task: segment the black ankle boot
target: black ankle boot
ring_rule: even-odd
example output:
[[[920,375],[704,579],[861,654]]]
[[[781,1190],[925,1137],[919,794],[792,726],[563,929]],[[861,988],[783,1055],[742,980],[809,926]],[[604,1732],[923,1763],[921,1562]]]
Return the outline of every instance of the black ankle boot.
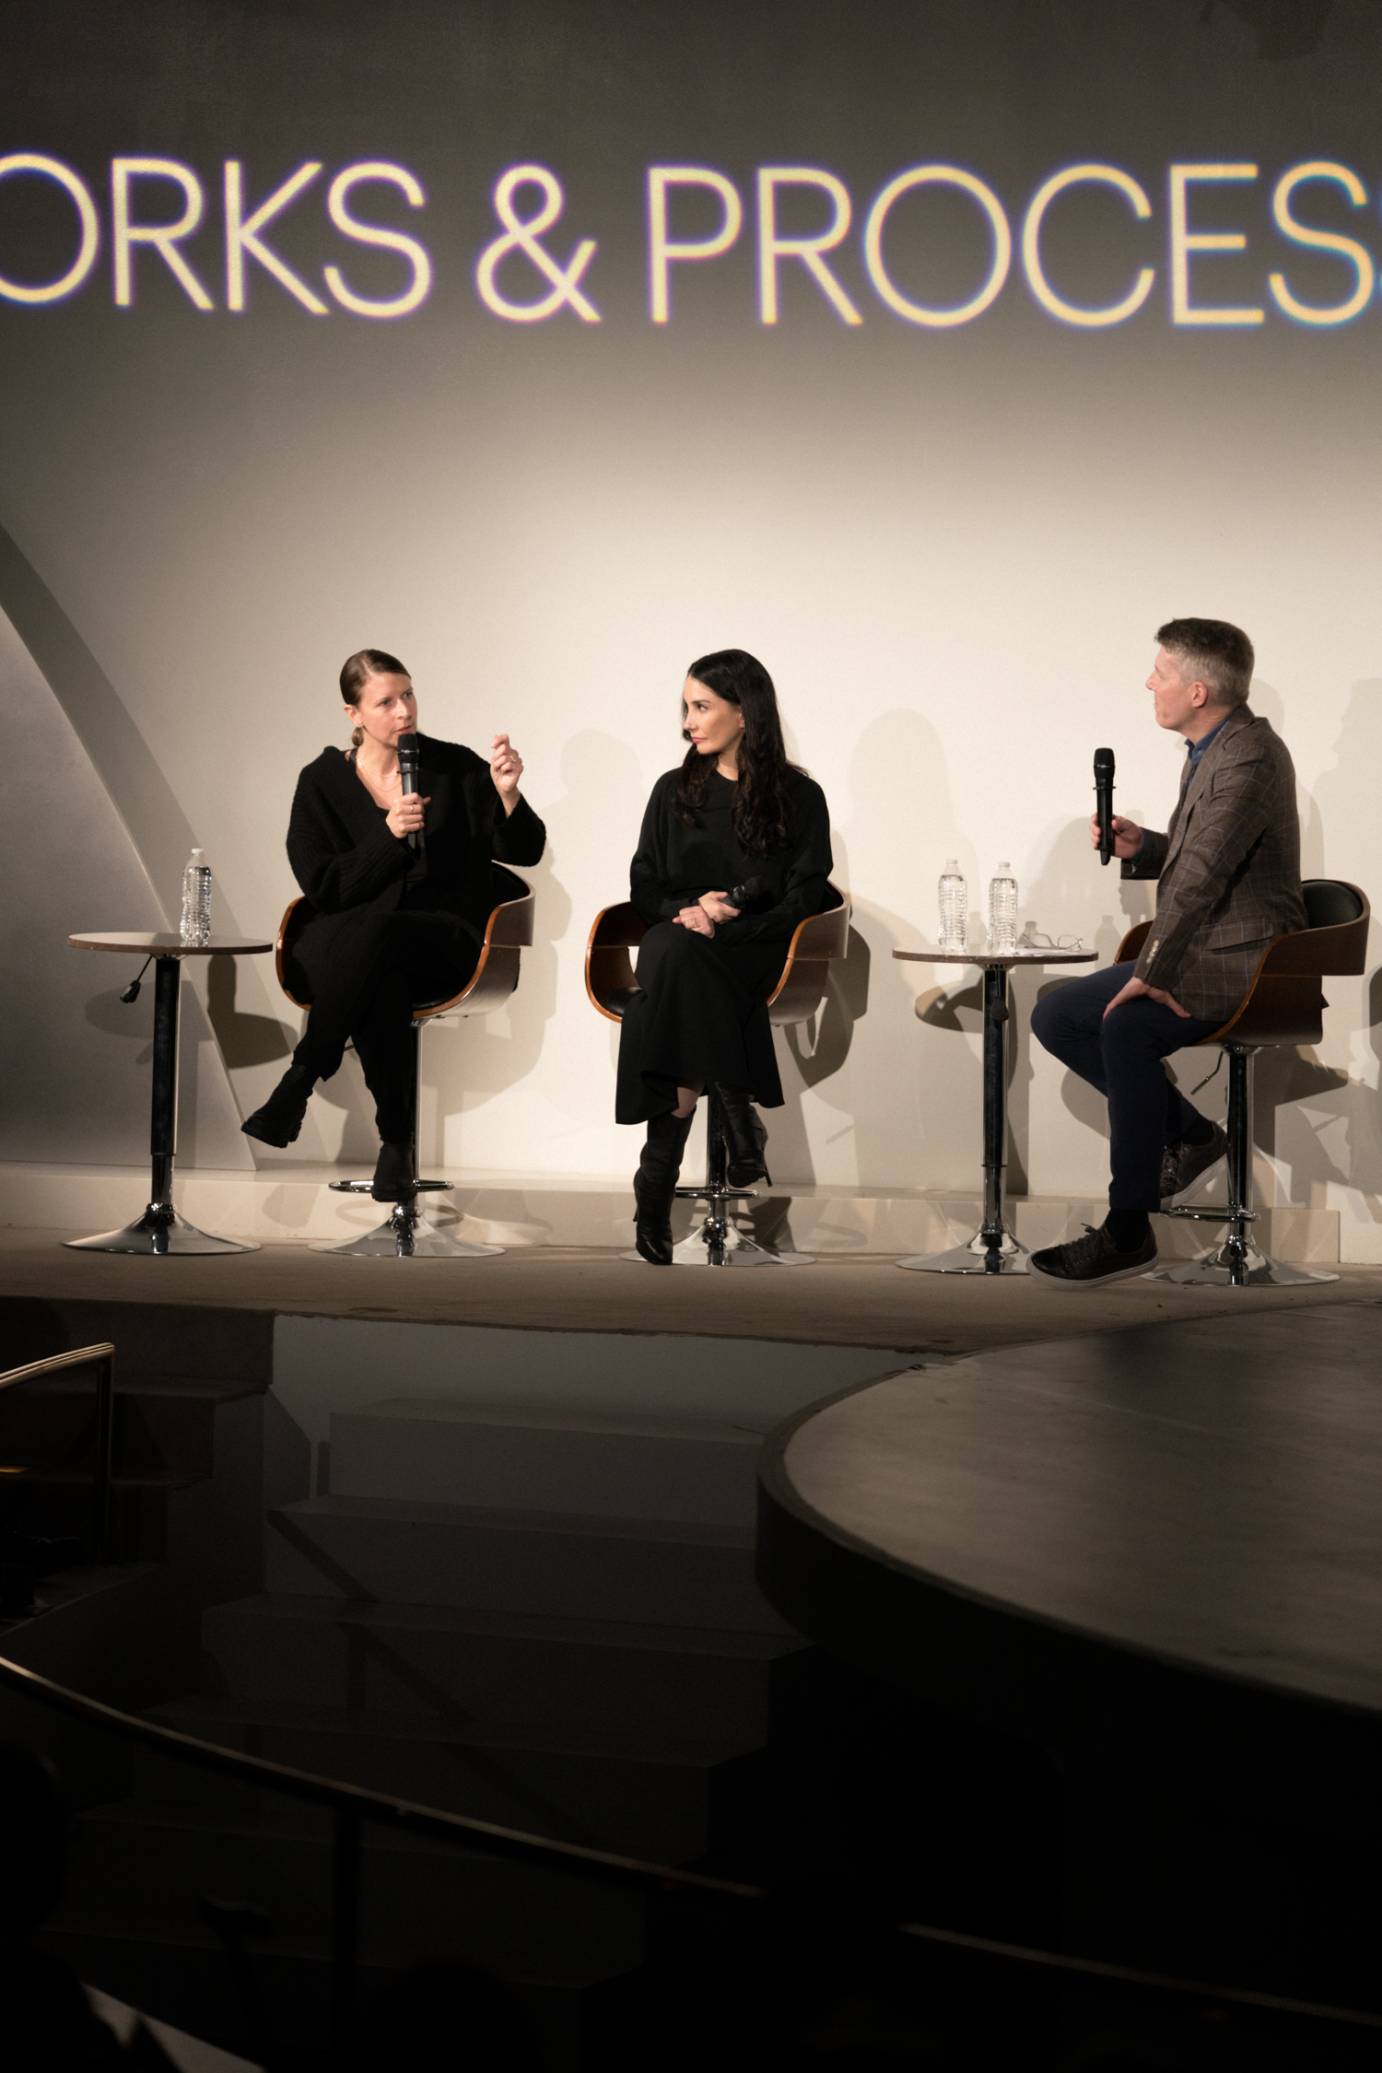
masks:
[[[242,1132],[261,1142],[282,1148],[296,1140],[304,1118],[308,1100],[316,1083],[316,1074],[295,1059],[265,1103],[242,1123]]]
[[[683,1117],[668,1112],[651,1119],[634,1184],[636,1206],[635,1225],[635,1246],[640,1257],[651,1264],[672,1265],[672,1240],[670,1214],[685,1145],[695,1111]]]
[[[382,1141],[371,1185],[371,1196],[378,1202],[396,1202],[416,1194],[413,1151],[411,1143]]]
[[[771,1180],[763,1155],[767,1139],[766,1127],[743,1091],[716,1084],[715,1092],[719,1099],[728,1144],[727,1179],[733,1188],[746,1188],[761,1179]]]

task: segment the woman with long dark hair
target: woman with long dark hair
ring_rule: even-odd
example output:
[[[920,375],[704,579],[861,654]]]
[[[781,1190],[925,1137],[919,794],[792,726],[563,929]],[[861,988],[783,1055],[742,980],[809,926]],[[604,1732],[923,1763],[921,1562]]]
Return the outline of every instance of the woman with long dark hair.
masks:
[[[368,648],[346,659],[339,684],[351,737],[349,748],[328,747],[299,774],[286,837],[290,866],[312,910],[291,946],[293,961],[311,1004],[306,1030],[287,1071],[265,1104],[243,1123],[243,1131],[262,1142],[283,1147],[297,1139],[311,1091],[339,1068],[347,1041],[354,1041],[375,1104],[381,1147],[371,1192],[380,1201],[398,1200],[411,1184],[411,1013],[414,1005],[452,998],[473,972],[494,898],[492,860],[534,865],[544,852],[545,827],[518,791],[524,763],[505,735],[495,736],[488,763],[467,747],[416,734],[417,702],[410,675],[396,656]],[[398,745],[403,736],[416,738],[418,789],[404,793]]]
[[[634,1184],[636,1250],[652,1264],[671,1265],[670,1205],[697,1099],[712,1084],[721,1098],[729,1144],[728,1179],[739,1188],[765,1176],[766,1131],[752,1104],[780,1106],[783,1100],[765,1002],[783,965],[786,944],[799,921],[822,910],[831,863],[828,808],[821,787],[786,759],[774,685],[765,667],[744,650],[726,649],[693,661],[682,691],[682,735],[689,745],[682,764],[659,779],[649,801],[631,871],[631,903],[651,925],[638,951],[638,992],[623,1014],[615,1112],[620,1123],[646,1123],[648,1132]]]

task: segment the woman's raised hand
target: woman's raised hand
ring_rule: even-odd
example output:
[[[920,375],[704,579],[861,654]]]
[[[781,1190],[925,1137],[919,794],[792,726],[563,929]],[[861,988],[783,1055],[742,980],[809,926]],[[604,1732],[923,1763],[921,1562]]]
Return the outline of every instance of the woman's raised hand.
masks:
[[[511,810],[518,797],[519,787],[524,766],[521,756],[512,746],[508,735],[500,733],[493,739],[490,761],[491,775],[496,788],[507,809]]]

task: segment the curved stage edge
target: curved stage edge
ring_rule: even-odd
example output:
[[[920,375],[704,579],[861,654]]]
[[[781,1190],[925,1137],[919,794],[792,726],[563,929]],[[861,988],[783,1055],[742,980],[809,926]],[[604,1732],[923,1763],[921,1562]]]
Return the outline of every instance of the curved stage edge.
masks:
[[[951,1719],[1012,1736],[1053,1757],[1071,1790],[1123,1811],[1150,1794],[1160,1803],[1347,1838],[1378,1828],[1382,1736],[1382,1315],[1373,1299],[1138,1326],[914,1367],[811,1408],[772,1434],[759,1466],[757,1582],[799,1631]]]

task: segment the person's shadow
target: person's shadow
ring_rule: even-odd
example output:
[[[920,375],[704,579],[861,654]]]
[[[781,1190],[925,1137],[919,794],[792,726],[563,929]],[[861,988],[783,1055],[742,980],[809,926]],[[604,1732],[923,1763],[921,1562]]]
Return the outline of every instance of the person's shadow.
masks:
[[[1369,938],[1368,968],[1362,975],[1325,977],[1324,1050],[1350,1064],[1325,1062],[1313,1046],[1262,1051],[1254,1075],[1254,1141],[1258,1149],[1289,1169],[1287,1199],[1300,1204],[1321,1202],[1330,1184],[1352,1191],[1366,1220],[1382,1224],[1382,1108],[1377,1093],[1378,1068],[1369,1064],[1365,1075],[1349,1070],[1353,1058],[1382,1059],[1382,973],[1375,968],[1375,927]],[[1360,857],[1376,845],[1356,837],[1358,772],[1382,769],[1382,678],[1356,683],[1334,747],[1334,761],[1302,803],[1302,867],[1306,876],[1337,876],[1356,885],[1360,878]],[[1253,706],[1275,720],[1272,704],[1254,686]]]

